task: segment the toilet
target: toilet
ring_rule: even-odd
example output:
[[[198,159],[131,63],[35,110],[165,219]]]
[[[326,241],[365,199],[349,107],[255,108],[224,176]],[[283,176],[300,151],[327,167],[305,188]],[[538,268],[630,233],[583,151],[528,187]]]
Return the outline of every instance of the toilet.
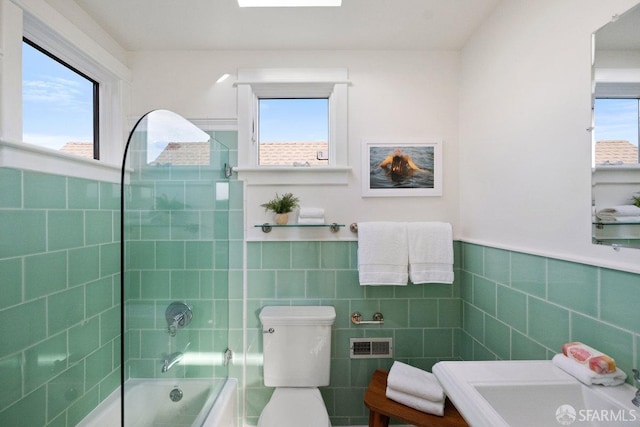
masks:
[[[331,349],[331,329],[336,317],[335,309],[331,306],[267,306],[262,309],[259,315],[263,332],[264,384],[269,387],[276,387],[269,401],[263,410],[258,421],[258,427],[331,427],[328,414],[318,387],[329,385]]]

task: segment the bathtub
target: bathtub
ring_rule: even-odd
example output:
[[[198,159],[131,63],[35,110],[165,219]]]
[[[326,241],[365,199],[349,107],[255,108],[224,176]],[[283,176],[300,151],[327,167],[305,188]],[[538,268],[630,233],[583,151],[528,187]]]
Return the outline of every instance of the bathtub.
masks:
[[[180,379],[169,380],[161,379],[129,379],[126,384],[127,399],[125,403],[127,427],[183,426],[188,427],[237,427],[237,406],[236,397],[237,379]],[[78,427],[114,427],[114,420],[120,419],[120,390],[116,390],[78,424]],[[169,396],[177,386],[182,393],[182,398],[175,403]]]

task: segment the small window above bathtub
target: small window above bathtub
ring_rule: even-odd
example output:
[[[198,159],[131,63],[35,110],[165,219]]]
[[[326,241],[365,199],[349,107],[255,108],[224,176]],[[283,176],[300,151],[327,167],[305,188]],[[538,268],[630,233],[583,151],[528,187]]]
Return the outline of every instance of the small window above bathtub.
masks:
[[[64,23],[54,19],[46,23],[28,11],[34,6],[24,7],[15,4],[5,19],[17,21],[3,29],[3,74],[3,86],[0,95],[3,105],[11,105],[2,115],[3,126],[0,143],[0,167],[30,170],[46,173],[115,182],[120,182],[120,176],[123,142],[123,85],[130,80],[130,71],[87,36],[70,36]]]
[[[348,171],[347,106],[348,72],[345,68],[311,69],[303,68],[279,69],[243,69],[238,71],[237,91],[238,99],[238,165],[237,170],[241,178],[253,183],[268,184],[289,183],[293,175],[298,183],[346,183]]]
[[[99,160],[99,104],[98,99],[99,83],[28,39],[24,38],[22,52],[23,142],[56,150],[77,156]]]

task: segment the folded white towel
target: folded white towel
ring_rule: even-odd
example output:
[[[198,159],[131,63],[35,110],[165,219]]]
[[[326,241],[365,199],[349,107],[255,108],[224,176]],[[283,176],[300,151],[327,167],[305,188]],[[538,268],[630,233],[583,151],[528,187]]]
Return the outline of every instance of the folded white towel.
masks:
[[[408,250],[406,224],[398,222],[360,222],[358,226],[358,262],[359,280],[361,285],[407,285],[408,279]]]
[[[434,401],[423,399],[419,397],[404,393],[400,391],[387,387],[386,390],[386,397],[397,402],[420,411],[440,416],[444,416],[444,407],[445,401]]]
[[[571,375],[586,385],[593,385],[616,386],[624,383],[627,377],[627,375],[617,367],[615,372],[607,374],[599,374],[593,371],[587,366],[569,358],[563,354],[556,354],[552,360],[553,364]]]
[[[320,217],[316,218],[312,217],[299,217],[298,220],[298,224],[322,224],[326,223],[324,217]]]
[[[401,392],[428,400],[435,401],[440,401],[444,400],[445,396],[444,390],[435,376],[431,373],[395,360],[387,376],[387,383],[388,387]]]
[[[453,241],[451,224],[442,222],[407,222],[409,253],[409,277],[414,284],[430,283],[453,283],[454,278],[453,267]]]
[[[633,205],[618,205],[597,210],[597,216],[602,219],[606,220],[619,217],[627,217],[631,216],[636,217],[640,216],[640,208]]]
[[[304,218],[320,218],[324,217],[324,209],[322,208],[318,208],[300,207],[299,212],[299,217]]]

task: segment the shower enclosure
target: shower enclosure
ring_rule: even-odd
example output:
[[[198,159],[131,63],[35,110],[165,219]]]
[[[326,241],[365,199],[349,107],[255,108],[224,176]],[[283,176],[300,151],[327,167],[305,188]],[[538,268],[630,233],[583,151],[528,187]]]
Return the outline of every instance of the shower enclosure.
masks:
[[[215,132],[206,133],[175,113],[165,110],[154,110],[140,119],[130,134],[123,161],[122,178],[121,240],[122,250],[121,294],[122,302],[122,378],[124,394],[122,405],[122,418],[124,426],[179,425],[200,425],[228,376],[228,350],[229,186],[227,169],[229,149],[215,139]],[[159,392],[162,400],[151,406],[128,401],[139,392],[141,382],[152,389],[167,383],[168,390]],[[188,404],[180,408],[171,405],[184,399]],[[196,378],[204,387],[191,387]]]

